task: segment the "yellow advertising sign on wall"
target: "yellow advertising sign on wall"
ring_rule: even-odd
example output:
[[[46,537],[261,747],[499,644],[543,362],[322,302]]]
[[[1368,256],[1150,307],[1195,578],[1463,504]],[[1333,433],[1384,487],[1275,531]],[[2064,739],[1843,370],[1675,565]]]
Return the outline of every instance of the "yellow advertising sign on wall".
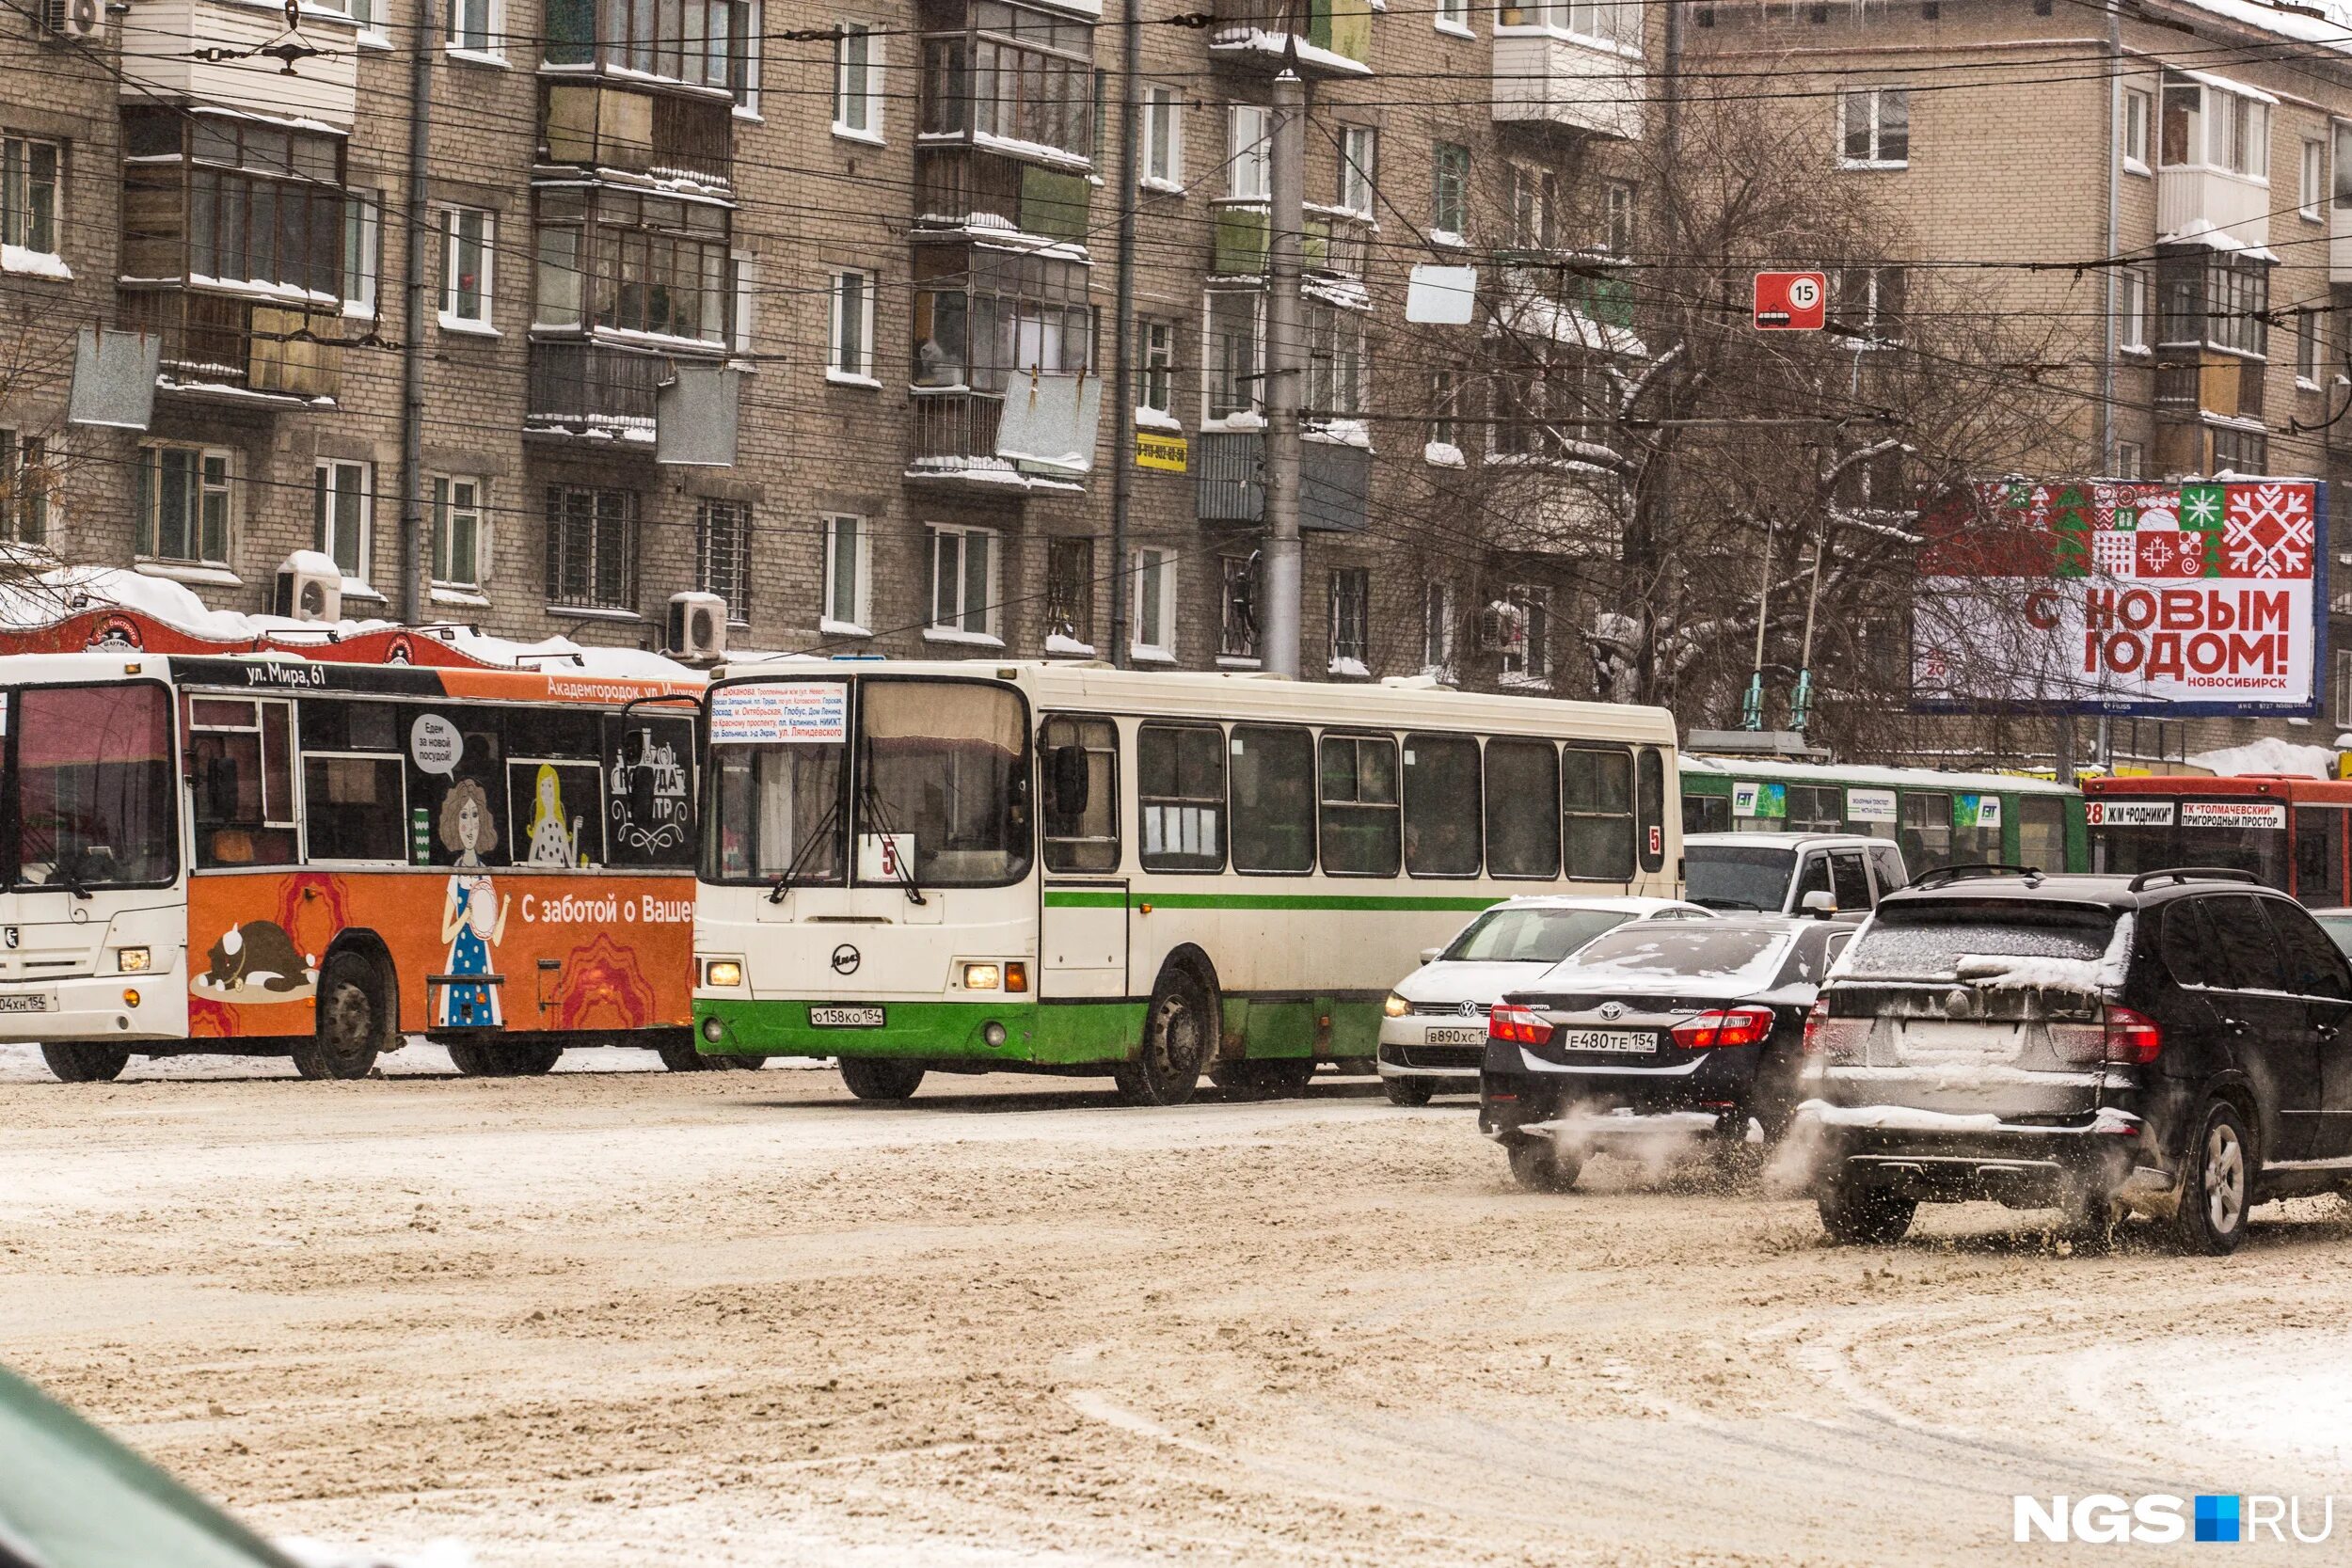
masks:
[[[1188,445],[1184,436],[1154,434],[1137,431],[1136,435],[1136,463],[1138,467],[1183,473],[1187,467]]]

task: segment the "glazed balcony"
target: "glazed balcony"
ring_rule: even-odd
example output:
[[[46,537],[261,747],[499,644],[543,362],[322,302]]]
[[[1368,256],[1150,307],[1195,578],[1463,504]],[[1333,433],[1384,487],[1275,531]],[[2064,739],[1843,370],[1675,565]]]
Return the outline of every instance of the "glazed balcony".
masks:
[[[1085,173],[1013,156],[987,147],[950,144],[919,148],[915,155],[917,224],[921,229],[979,232],[999,225],[1018,232],[1083,246],[1089,241],[1092,183]]]
[[[1206,523],[1258,525],[1264,521],[1264,438],[1262,432],[1204,432],[1193,438],[1197,520]],[[1368,529],[1371,454],[1365,448],[1314,439],[1301,441],[1300,525],[1303,531],[1361,532]]]
[[[729,101],[709,95],[655,91],[590,80],[574,81],[558,78],[540,82],[539,179],[577,179],[580,171],[612,171],[643,176],[647,182],[723,196],[732,185],[733,116]]]
[[[1308,275],[1358,279],[1364,277],[1375,225],[1360,215],[1327,209],[1306,213],[1301,242],[1302,267]],[[1216,243],[1212,272],[1222,277],[1253,277],[1265,275],[1269,210],[1264,201],[1226,199],[1213,203]]]
[[[534,436],[642,444],[649,450],[656,438],[658,394],[680,362],[715,363],[721,356],[675,356],[575,338],[534,340],[530,346],[526,434]]]
[[[1335,78],[1370,75],[1369,54],[1372,8],[1370,0],[1216,0],[1210,47],[1214,57],[1258,65],[1270,72],[1280,70],[1294,48],[1302,76]]]
[[[337,307],[259,300],[233,294],[167,288],[125,290],[118,296],[120,325],[158,335],[162,341],[158,390],[232,402],[332,409],[341,390],[342,319]]]

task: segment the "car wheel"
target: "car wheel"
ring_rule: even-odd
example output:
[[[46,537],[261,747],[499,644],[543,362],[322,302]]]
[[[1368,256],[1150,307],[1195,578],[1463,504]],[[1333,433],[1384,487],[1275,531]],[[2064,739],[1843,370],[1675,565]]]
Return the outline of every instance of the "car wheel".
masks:
[[[2112,1243],[2115,1222],[2114,1202],[2107,1189],[2096,1183],[2086,1183],[2083,1187],[2068,1194],[2063,1205],[2065,1238],[2076,1253],[2097,1253],[2106,1251]]]
[[[1434,1083],[1425,1078],[1388,1077],[1383,1080],[1384,1090],[1391,1103],[1397,1106],[1417,1107],[1428,1105],[1434,1094]]]
[[[373,1070],[383,1043],[385,1014],[374,966],[358,957],[346,955],[331,959],[317,987],[315,1035],[310,1042],[294,1047],[290,1055],[302,1077],[314,1080],[352,1080],[365,1078]]]
[[[870,1101],[903,1101],[914,1094],[925,1076],[925,1070],[921,1066],[890,1059],[848,1057],[839,1059],[838,1067],[845,1085],[856,1099]]]
[[[1916,1201],[1884,1188],[1866,1187],[1842,1178],[1834,1180],[1817,1199],[1821,1223],[1832,1241],[1841,1244],[1885,1245],[1899,1241],[1909,1228],[1915,1214]]]
[[[1563,1151],[1554,1141],[1545,1136],[1513,1142],[1507,1150],[1511,1174],[1519,1186],[1533,1192],[1562,1193],[1571,1190],[1581,1172],[1581,1156]]]
[[[42,1043],[40,1050],[44,1062],[58,1080],[68,1083],[107,1082],[116,1079],[127,1066],[131,1053],[128,1050],[86,1043]]]
[[[1726,1185],[1745,1185],[1760,1180],[1767,1164],[1767,1146],[1761,1142],[1751,1143],[1747,1137],[1744,1118],[1738,1134],[1720,1132],[1713,1135],[1708,1148],[1709,1160],[1719,1179]]]
[[[2210,1102],[2189,1149],[2176,1224],[2178,1242],[2185,1252],[2219,1257],[2234,1251],[2243,1241],[2252,1199],[2253,1159],[2250,1142],[2238,1114],[2228,1102]]]
[[[1192,1098],[1216,1043],[1209,999],[1200,982],[1179,969],[1166,972],[1151,1002],[1142,1040],[1135,1058],[1117,1064],[1113,1074],[1120,1096],[1128,1104],[1168,1106],[1183,1104]],[[1243,1063],[1245,1069],[1258,1069],[1262,1064]]]

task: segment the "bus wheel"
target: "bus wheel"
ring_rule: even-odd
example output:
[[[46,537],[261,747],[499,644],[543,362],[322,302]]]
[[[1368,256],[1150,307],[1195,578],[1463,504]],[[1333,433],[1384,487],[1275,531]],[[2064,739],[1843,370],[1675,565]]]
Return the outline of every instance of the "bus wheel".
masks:
[[[1216,1043],[1211,1018],[1211,1003],[1201,983],[1182,970],[1172,970],[1164,975],[1150,1006],[1143,1039],[1136,1057],[1114,1068],[1114,1077],[1122,1100],[1136,1105],[1178,1105],[1191,1100]]]
[[[312,1042],[294,1048],[291,1058],[302,1077],[314,1080],[364,1078],[373,1069],[385,1032],[380,996],[372,964],[345,954],[330,960],[317,989],[316,1032]]]
[[[463,1042],[448,1044],[445,1048],[454,1067],[462,1075],[474,1077],[500,1075],[502,1070],[494,1053],[494,1048],[481,1043]]]
[[[551,1044],[517,1044],[497,1048],[503,1060],[503,1070],[512,1075],[538,1076],[549,1073],[563,1055],[564,1046]]]
[[[856,1099],[872,1101],[901,1101],[913,1096],[925,1075],[925,1069],[917,1065],[883,1058],[844,1057],[837,1064],[845,1085]]]
[[[106,1082],[116,1079],[126,1067],[131,1053],[124,1049],[84,1043],[41,1044],[40,1050],[46,1065],[58,1080],[69,1083]]]

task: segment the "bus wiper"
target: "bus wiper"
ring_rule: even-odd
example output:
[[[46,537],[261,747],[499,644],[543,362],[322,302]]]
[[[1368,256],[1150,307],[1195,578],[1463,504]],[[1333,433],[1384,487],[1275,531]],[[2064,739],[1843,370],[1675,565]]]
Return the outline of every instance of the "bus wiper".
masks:
[[[898,837],[897,832],[888,819],[878,792],[869,785],[861,791],[861,804],[869,816],[882,830],[886,845]],[[887,857],[896,864],[898,880],[911,904],[925,907],[927,900],[913,876],[909,860],[892,853]]]
[[[825,842],[838,816],[839,801],[837,797],[814,832],[803,839],[792,860],[772,883],[767,901],[779,905],[787,892],[791,891],[803,867],[817,846]]]

